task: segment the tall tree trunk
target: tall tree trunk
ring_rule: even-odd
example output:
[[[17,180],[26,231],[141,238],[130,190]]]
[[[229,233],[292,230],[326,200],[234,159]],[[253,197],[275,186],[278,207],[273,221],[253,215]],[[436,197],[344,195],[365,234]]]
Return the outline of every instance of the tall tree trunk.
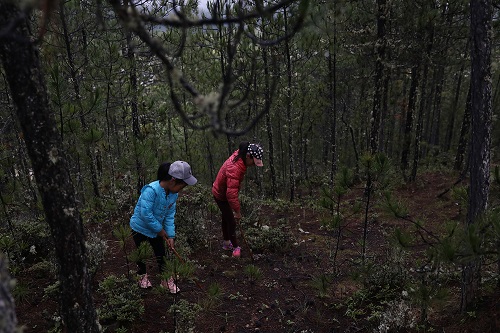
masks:
[[[432,117],[428,117],[428,121],[431,121],[430,126],[426,126],[427,133],[426,137],[428,142],[437,149],[441,150],[440,143],[442,142],[441,137],[442,107],[441,107],[443,88],[446,82],[445,69],[445,65],[447,61],[450,42],[452,37],[449,33],[444,37],[444,42],[440,40],[441,56],[435,61],[437,70],[435,71],[434,90],[434,95],[433,97],[434,101],[432,109]],[[446,28],[452,30],[453,18],[449,6],[442,6],[441,17],[446,23]]]
[[[46,217],[54,241],[59,267],[60,293],[60,311],[65,332],[88,333],[99,332],[97,314],[92,300],[90,278],[88,273],[83,224],[79,211],[71,178],[54,117],[50,110],[46,87],[37,51],[30,40],[28,26],[26,20],[18,20],[23,14],[8,1],[0,1],[0,31],[7,32],[7,36],[0,40],[0,56],[17,110],[17,115],[19,119],[41,197]]]
[[[284,131],[278,129],[277,134],[278,138],[277,143],[278,141],[278,147],[277,151],[279,152],[279,163],[277,163],[277,165],[282,168],[281,169],[279,174],[281,183],[285,184],[286,182],[287,171],[286,164],[287,166],[285,154]],[[283,124],[283,120],[282,117],[277,117],[277,121],[278,121],[277,125],[279,129],[280,129],[284,128],[285,124]]]
[[[409,97],[406,115],[405,125],[404,129],[403,146],[401,154],[401,168],[403,176],[406,181],[407,177],[406,172],[409,166],[409,157],[412,137],[411,136],[413,128],[414,116],[415,109],[417,96],[417,89],[419,81],[419,66],[415,65],[411,71],[411,82],[409,92]]]
[[[188,127],[183,125],[184,148],[184,150],[187,156],[187,160],[190,161],[192,160],[191,153],[189,147],[189,134]],[[187,106],[186,94],[184,92],[183,95],[183,103],[185,109]]]
[[[296,144],[295,148],[296,146],[294,160],[296,160],[296,174],[297,178],[303,180],[304,178],[304,170],[302,160],[303,162],[303,144],[304,138],[305,116],[306,118],[305,112],[303,112],[299,114],[298,113],[296,118],[297,122],[296,129],[296,134],[294,135]],[[306,105],[302,103],[298,103],[300,105]],[[300,86],[297,90],[301,91]],[[299,106],[299,110],[304,108],[300,107]]]
[[[349,148],[348,143],[349,140],[345,140],[346,142],[345,147],[346,145],[346,149],[353,150],[355,163],[355,175],[359,174],[359,156],[355,135],[353,128],[350,124],[345,118],[345,116],[347,113],[347,108],[345,104],[343,106],[343,111],[341,117],[341,119],[345,126],[348,130],[349,134],[352,144],[352,148]]]
[[[328,104],[323,108],[322,113],[322,119],[319,130],[321,133],[325,133],[329,131],[331,128],[331,112],[330,107]],[[331,142],[328,140],[324,139],[323,141],[322,139],[321,154],[321,162],[323,165],[327,165],[329,160],[329,153],[331,149]]]
[[[432,26],[428,26],[426,36],[427,43],[426,47],[426,51],[425,55],[423,59],[423,73],[421,85],[421,89],[419,110],[418,114],[415,134],[414,147],[413,164],[410,179],[410,181],[415,181],[417,173],[419,163],[421,155],[421,145],[424,119],[426,115],[427,103],[427,78],[429,70],[430,65],[429,60],[431,55],[431,51],[433,46],[434,33],[434,29]]]
[[[143,162],[141,161],[140,154],[142,138],[140,127],[139,113],[138,108],[138,94],[137,73],[137,69],[135,55],[131,33],[127,30],[126,35],[126,42],[127,50],[126,57],[128,61],[129,69],[130,94],[131,93],[129,104],[131,112],[132,124],[133,142],[135,157],[135,165],[137,176],[136,191],[137,189],[138,194],[146,182],[145,178]]]
[[[471,12],[471,78],[471,106],[472,124],[470,176],[470,185],[467,218],[466,222],[468,226],[475,224],[488,207],[488,200],[490,177],[492,107],[491,100],[492,95],[491,56],[492,28],[491,24],[492,18],[492,5],[490,0],[470,0]],[[480,258],[474,258],[464,264],[462,273],[461,308],[464,312],[470,308],[477,295],[480,282]]]
[[[395,160],[396,150],[398,149],[394,147],[397,145],[399,146],[399,132],[402,117],[399,109],[397,106],[392,106],[391,108],[387,108],[388,112],[387,111],[386,124],[384,131],[384,150],[388,157]]]
[[[116,116],[114,112],[110,112],[111,107],[110,107],[112,91],[112,77],[114,69],[114,61],[110,61],[107,65],[106,74],[105,112],[106,126],[106,136],[107,144],[105,150],[107,150],[107,159],[112,179],[116,179],[115,160],[114,156],[121,156],[121,141],[118,134],[118,130],[116,128]],[[115,182],[111,182],[113,199],[117,201],[115,187],[117,186]],[[112,54],[109,49],[108,50],[109,54]]]
[[[287,80],[286,103],[287,124],[288,130],[288,152],[290,175],[289,173],[289,177],[290,201],[293,201],[295,196],[295,169],[294,165],[293,142],[293,133],[292,110],[292,70],[290,48],[289,40],[287,38],[285,42],[286,64]],[[288,17],[287,9],[285,9],[284,14],[284,23],[285,27],[289,26],[287,21]],[[285,33],[289,33],[286,30]]]
[[[379,149],[379,134],[381,121],[382,105],[382,98],[384,83],[384,65],[386,49],[386,38],[385,34],[387,15],[388,13],[386,5],[386,0],[377,0],[378,7],[377,20],[377,30],[376,53],[375,75],[374,84],[374,93],[372,115],[370,119],[371,123],[370,140],[370,153],[373,154],[377,153]]]
[[[421,154],[421,144],[423,128],[424,115],[425,111],[426,97],[426,86],[427,82],[426,78],[428,66],[426,64],[424,67],[424,72],[422,84],[422,92],[420,102],[419,111],[417,117],[415,132],[415,138],[413,143],[414,147],[413,152],[413,161],[411,173],[409,179],[411,182],[415,181],[419,162]]]
[[[456,154],[454,166],[454,170],[459,171],[462,169],[463,163],[465,159],[466,151],[468,144],[470,134],[471,116],[471,86],[469,83],[469,88],[467,96],[464,114],[461,127],[457,151]]]
[[[270,173],[271,183],[271,196],[272,200],[276,200],[277,196],[277,189],[276,174],[274,156],[274,142],[272,125],[271,116],[271,109],[266,114],[266,126],[269,144],[268,145],[269,158],[268,161]],[[266,105],[271,103],[270,89],[271,89],[269,81],[270,77],[268,59],[268,48],[263,48],[262,51],[264,70],[264,87],[265,85],[264,93],[265,103]]]
[[[330,121],[330,142],[332,157],[331,161],[330,178],[330,182],[333,187],[334,185],[334,180],[337,169],[337,109],[336,92],[337,86],[336,67],[337,57],[337,29],[334,21],[334,32],[333,55],[333,60],[330,54],[328,54],[329,82],[329,98],[331,107],[329,109],[331,110]]]
[[[337,110],[337,40],[337,32],[336,7],[337,2],[333,2],[334,13],[333,18],[333,62],[330,52],[328,54],[329,84],[329,98],[331,105],[331,116],[329,117],[330,123],[330,143],[332,155],[330,174],[330,182],[333,189],[335,176],[338,168],[337,163],[338,156],[337,149],[337,117],[338,119]]]
[[[430,131],[428,140],[430,144],[436,147],[440,146],[440,140],[441,114],[441,107],[442,95],[443,87],[445,82],[444,69],[445,71],[444,65],[439,65],[437,70],[437,74],[434,94],[433,113],[432,117],[428,117],[431,121]]]
[[[304,176],[306,180],[309,180],[310,169],[311,163],[308,162],[309,147],[311,140],[308,139],[311,135],[313,131],[313,125],[311,121],[305,133],[303,144],[303,149],[304,153],[303,154],[304,172]]]
[[[388,114],[388,110],[389,88],[390,78],[391,74],[390,69],[386,68],[384,71],[385,75],[384,75],[382,95],[381,118],[382,119],[381,123],[379,139],[379,151],[385,152],[388,156],[388,142],[391,137],[392,133],[392,128],[387,129],[387,125],[389,122],[387,118]],[[394,126],[394,121],[390,121],[390,126]]]
[[[456,79],[457,83],[454,97],[450,113],[448,120],[445,139],[444,146],[444,151],[450,151],[453,137],[453,133],[455,125],[455,117],[457,113],[458,106],[458,102],[460,97],[462,81],[463,79],[465,67],[465,63],[464,60],[459,71],[457,74],[458,78]],[[469,41],[467,41],[466,48],[468,51],[469,47]],[[465,54],[468,52],[462,52],[464,53],[463,57],[465,58]]]

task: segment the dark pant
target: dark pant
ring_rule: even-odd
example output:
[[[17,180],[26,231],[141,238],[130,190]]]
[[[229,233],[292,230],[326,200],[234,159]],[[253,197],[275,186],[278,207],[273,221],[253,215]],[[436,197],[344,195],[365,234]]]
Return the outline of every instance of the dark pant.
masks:
[[[214,197],[215,200],[221,212],[222,218],[222,228],[223,236],[224,240],[230,240],[233,246],[236,247],[238,246],[238,241],[236,237],[236,222],[231,208],[228,201],[221,201]]]
[[[155,255],[158,266],[159,272],[162,273],[163,271],[164,261],[166,257],[165,245],[162,237],[158,236],[154,238],[150,238],[138,232],[132,231],[133,240],[137,248],[144,242],[149,242],[152,248]],[[138,267],[137,274],[141,275],[146,273],[146,265],[142,260],[136,263]]]

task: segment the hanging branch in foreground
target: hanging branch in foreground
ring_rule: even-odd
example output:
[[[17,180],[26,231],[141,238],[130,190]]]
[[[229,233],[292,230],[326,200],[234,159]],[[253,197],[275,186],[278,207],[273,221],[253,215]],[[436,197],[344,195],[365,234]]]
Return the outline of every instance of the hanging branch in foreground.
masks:
[[[141,13],[136,5],[130,1],[128,6],[122,4],[120,0],[108,0],[124,27],[138,36],[150,49],[155,56],[165,65],[170,89],[170,97],[176,111],[189,127],[200,130],[211,129],[216,133],[221,133],[235,136],[245,134],[269,111],[271,104],[266,102],[262,111],[252,118],[243,129],[229,128],[225,122],[225,114],[244,104],[249,94],[248,88],[239,101],[234,101],[229,98],[234,88],[233,84],[236,77],[232,64],[238,46],[243,35],[249,37],[253,43],[263,46],[274,45],[284,40],[292,38],[295,34],[302,27],[310,0],[283,0],[264,8],[260,3],[256,5],[255,10],[247,11],[241,0],[234,8],[236,15],[232,16],[229,10],[226,10],[225,16],[218,14],[216,10],[212,11],[212,18],[204,18],[196,20],[189,19],[182,13],[182,6],[173,0],[173,10],[176,15],[168,18],[161,18]],[[183,29],[180,51],[184,46],[186,30],[190,28],[207,26],[216,24],[221,25],[237,26],[234,38],[228,48],[228,58],[229,62],[218,91],[203,95],[184,77],[182,72],[174,65],[174,59],[181,55],[182,51],[170,52],[159,40],[155,38],[147,31],[146,24],[153,24],[166,27]],[[248,28],[248,22],[264,17],[270,17],[278,11],[292,5],[297,5],[298,16],[289,33],[274,40],[261,40],[251,34]],[[191,113],[184,107],[175,88],[178,84],[190,95],[198,110]],[[269,96],[271,102],[279,78],[274,78]],[[256,74],[255,56],[250,56],[252,61],[251,72],[253,78]]]

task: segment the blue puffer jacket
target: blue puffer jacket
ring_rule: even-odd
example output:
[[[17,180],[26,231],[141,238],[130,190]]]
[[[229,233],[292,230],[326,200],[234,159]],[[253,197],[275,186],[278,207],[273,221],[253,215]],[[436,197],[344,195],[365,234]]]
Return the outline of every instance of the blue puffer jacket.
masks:
[[[175,237],[175,227],[174,218],[176,211],[176,201],[178,197],[178,193],[170,193],[166,197],[166,192],[160,185],[160,181],[156,181],[144,186],[141,190],[141,194],[135,207],[134,212],[130,220],[130,227],[135,231],[151,238],[155,238],[159,232],[164,228],[169,238]]]

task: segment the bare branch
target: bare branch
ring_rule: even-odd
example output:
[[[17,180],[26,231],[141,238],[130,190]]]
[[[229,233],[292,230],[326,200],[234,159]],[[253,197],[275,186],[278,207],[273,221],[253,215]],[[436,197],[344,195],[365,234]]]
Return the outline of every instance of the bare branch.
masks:
[[[141,19],[146,22],[158,25],[167,26],[178,28],[183,28],[200,27],[212,25],[227,24],[237,24],[246,21],[271,15],[285,7],[300,1],[300,7],[307,9],[310,0],[283,0],[276,4],[250,12],[244,14],[240,12],[240,14],[236,16],[231,16],[229,15],[224,18],[216,16],[194,20],[186,18],[183,14],[179,14],[178,10],[173,9],[178,16],[174,18],[162,18],[146,15],[140,15]]]
[[[126,6],[119,0],[108,0],[122,23],[126,29],[135,33],[150,49],[153,54],[165,65],[170,89],[170,97],[176,111],[187,125],[194,129],[203,130],[211,128],[216,132],[235,136],[244,134],[252,128],[270,108],[271,102],[267,102],[263,110],[251,120],[247,127],[241,130],[229,129],[225,123],[225,116],[229,111],[241,106],[248,97],[251,90],[248,85],[244,91],[242,98],[237,101],[231,101],[230,97],[234,89],[235,80],[239,73],[235,73],[234,63],[242,37],[248,36],[259,45],[273,45],[294,35],[302,25],[307,11],[309,0],[283,0],[272,6],[264,7],[259,3],[254,11],[244,12],[244,7],[240,4],[240,8],[236,8],[236,16],[232,16],[233,8],[227,4],[224,15],[214,6],[212,19],[191,20],[185,15],[177,1],[173,0],[173,11],[175,18],[171,17],[167,19],[141,13],[131,0]],[[230,37],[227,44],[227,63],[223,66],[222,81],[218,92],[213,92],[205,96],[199,93],[195,87],[187,81],[180,70],[175,67],[173,59],[182,56],[186,41],[188,28],[203,26],[217,24],[220,28],[225,24],[236,27],[236,29],[229,29]],[[299,16],[291,32],[275,41],[261,41],[245,32],[246,28],[246,21],[266,16],[271,16],[278,10],[298,3]],[[181,39],[179,49],[172,55],[158,38],[154,38],[146,28],[146,24],[154,24],[169,27],[181,28]],[[188,115],[175,88],[177,83],[190,94],[194,103],[198,108],[198,112]],[[251,73],[255,73],[256,67],[256,58],[252,55]],[[272,88],[273,92],[277,84],[275,81]],[[204,117],[207,121],[203,122]]]

